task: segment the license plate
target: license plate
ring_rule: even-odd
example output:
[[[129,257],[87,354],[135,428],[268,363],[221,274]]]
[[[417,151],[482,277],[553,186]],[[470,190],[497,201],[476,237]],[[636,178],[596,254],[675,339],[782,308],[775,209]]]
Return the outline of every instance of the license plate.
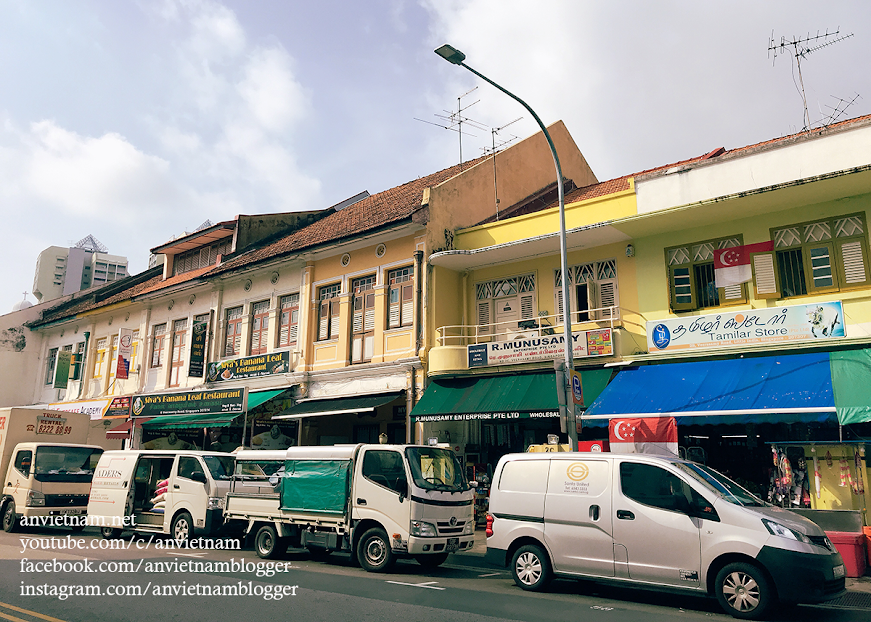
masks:
[[[844,577],[845,573],[845,567],[842,565],[840,565],[833,568],[834,579],[835,578],[839,578]]]
[[[459,538],[450,538],[447,540],[446,549],[445,547],[446,552],[453,552],[459,550]]]
[[[53,515],[80,515],[82,512],[82,510],[76,509],[63,509],[50,512]]]

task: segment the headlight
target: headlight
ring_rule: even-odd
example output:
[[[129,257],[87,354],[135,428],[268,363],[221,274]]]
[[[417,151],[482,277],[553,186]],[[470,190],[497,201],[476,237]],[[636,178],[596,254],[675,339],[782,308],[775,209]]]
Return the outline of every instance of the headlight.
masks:
[[[435,525],[425,522],[412,520],[411,523],[411,527],[410,532],[412,536],[429,537],[433,537],[437,536],[437,531]]]
[[[806,543],[810,543],[809,538],[800,532],[790,529],[783,525],[766,519],[762,519],[763,524],[772,535],[783,537]]]
[[[473,535],[475,526],[473,521],[469,519],[466,523],[463,528],[462,535]]]
[[[207,507],[209,510],[220,509],[224,509],[224,499],[219,497],[213,497],[209,498]]]
[[[45,506],[45,497],[43,493],[36,491],[30,490],[27,495],[26,503],[26,507]]]

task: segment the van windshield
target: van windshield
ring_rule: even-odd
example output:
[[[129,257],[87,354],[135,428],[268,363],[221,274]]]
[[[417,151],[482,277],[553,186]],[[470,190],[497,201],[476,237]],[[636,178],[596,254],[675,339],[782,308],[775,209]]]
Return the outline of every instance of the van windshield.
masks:
[[[203,459],[207,466],[214,480],[229,480],[234,473],[235,461],[232,456],[226,456],[204,455]]]
[[[685,462],[672,463],[683,472],[689,475],[708,489],[722,497],[727,501],[736,505],[758,507],[769,505],[727,477],[701,464]]]
[[[85,447],[43,446],[37,447],[34,468],[34,477],[37,481],[46,482],[86,483],[91,482],[98,461],[104,449]]]
[[[410,447],[406,449],[406,454],[410,464],[412,476],[415,483],[419,488],[451,492],[458,492],[465,491],[468,487],[463,471],[453,451],[435,447]]]

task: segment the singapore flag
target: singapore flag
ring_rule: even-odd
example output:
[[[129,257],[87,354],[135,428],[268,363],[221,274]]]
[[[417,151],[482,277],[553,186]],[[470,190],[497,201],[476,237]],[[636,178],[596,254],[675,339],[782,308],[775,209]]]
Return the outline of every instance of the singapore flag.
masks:
[[[646,417],[627,419],[609,419],[609,441],[611,453],[640,453],[676,456],[678,452],[678,439],[676,419],[672,417]]]
[[[747,282],[752,279],[751,254],[765,252],[774,250],[773,241],[760,243],[715,250],[714,255],[715,280],[716,286],[720,288]]]

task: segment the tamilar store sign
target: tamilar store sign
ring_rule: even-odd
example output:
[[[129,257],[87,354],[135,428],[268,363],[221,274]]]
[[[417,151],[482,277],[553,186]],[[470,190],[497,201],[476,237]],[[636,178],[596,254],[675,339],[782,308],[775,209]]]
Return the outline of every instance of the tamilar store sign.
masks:
[[[842,302],[837,301],[757,310],[733,312],[647,322],[648,351],[653,352],[711,348],[764,343],[817,340],[845,337]]]
[[[135,396],[132,407],[133,415],[139,417],[151,417],[165,415],[200,414],[244,413],[245,395],[245,388],[179,393],[141,395]]]
[[[564,335],[540,335],[510,340],[468,345],[468,368],[531,362],[532,361],[557,359],[565,355]],[[574,358],[609,356],[613,354],[612,332],[610,328],[572,332]]]

